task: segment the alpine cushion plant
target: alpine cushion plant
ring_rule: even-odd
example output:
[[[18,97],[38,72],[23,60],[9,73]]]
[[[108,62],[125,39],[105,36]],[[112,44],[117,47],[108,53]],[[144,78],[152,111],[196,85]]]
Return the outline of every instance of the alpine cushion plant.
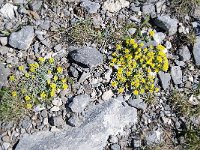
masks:
[[[22,66],[18,66],[18,72],[14,73],[9,76],[9,87],[10,93],[13,98],[16,97],[22,101],[26,109],[32,109],[35,105],[47,102],[54,97],[62,90],[67,90],[68,86],[67,76],[63,74],[63,70],[62,66],[56,64],[54,58],[44,59],[46,58],[40,57],[38,60],[26,66],[20,65]]]
[[[154,84],[156,75],[160,71],[167,71],[169,66],[167,57],[166,52],[166,48],[162,45],[155,42],[153,37],[155,33],[151,28],[145,32],[141,33],[135,38],[129,38],[122,42],[116,45],[115,49],[112,54],[112,58],[110,62],[110,66],[114,68],[114,78],[111,82],[111,86],[119,93],[123,93],[125,91],[131,91],[135,95],[143,94],[149,92],[151,93],[160,91]]]

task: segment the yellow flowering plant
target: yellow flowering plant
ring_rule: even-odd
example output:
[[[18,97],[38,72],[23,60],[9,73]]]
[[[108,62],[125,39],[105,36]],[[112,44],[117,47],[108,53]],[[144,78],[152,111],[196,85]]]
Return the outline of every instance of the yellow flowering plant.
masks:
[[[10,94],[13,98],[18,98],[19,100],[23,102],[25,108],[27,109],[31,109],[36,105],[40,103],[45,103],[47,102],[57,95],[60,91],[68,89],[68,77],[62,73],[64,69],[61,65],[57,65],[55,60],[52,58],[46,59],[42,57],[41,57],[36,60],[36,61],[25,66],[26,65],[21,65],[17,67],[19,72],[17,75],[13,74],[12,73],[9,77],[9,86],[11,91]]]
[[[169,65],[165,47],[161,44],[156,44],[153,38],[155,31],[151,30],[139,34],[141,35],[134,38],[125,39],[125,41],[116,45],[116,47],[112,54],[112,58],[110,61],[110,66],[114,68],[114,78],[111,82],[111,86],[119,93],[123,93],[125,91],[131,91],[135,95],[143,94],[148,92],[152,93],[160,90],[154,84],[156,75],[160,71],[168,71],[168,67]]]

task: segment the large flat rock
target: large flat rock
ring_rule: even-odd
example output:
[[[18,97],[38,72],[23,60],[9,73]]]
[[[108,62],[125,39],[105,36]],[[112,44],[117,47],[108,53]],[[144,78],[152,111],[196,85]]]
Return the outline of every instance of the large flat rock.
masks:
[[[90,68],[95,67],[99,65],[103,64],[103,56],[96,48],[88,47],[84,47],[82,48],[76,49],[69,53],[70,57],[77,63],[80,65],[85,66]]]
[[[120,132],[123,134],[123,128],[127,125],[135,124],[137,121],[137,110],[134,108],[127,105],[126,106],[122,105],[123,97],[118,97],[120,98],[110,100],[93,108],[89,109],[86,113],[85,120],[79,127],[69,128],[56,133],[52,133],[48,131],[39,132],[35,134],[31,135],[26,135],[20,140],[18,146],[17,144],[16,150],[74,150],[102,150],[105,145],[106,147],[107,140],[110,135],[114,135]]]

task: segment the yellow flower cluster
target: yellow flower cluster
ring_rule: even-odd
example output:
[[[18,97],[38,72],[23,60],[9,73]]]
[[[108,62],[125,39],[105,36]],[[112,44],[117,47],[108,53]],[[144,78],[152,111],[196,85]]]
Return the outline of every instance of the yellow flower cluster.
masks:
[[[54,58],[44,59],[46,58],[40,57],[37,61],[26,66],[21,65],[17,67],[20,72],[20,75],[17,79],[14,74],[9,75],[10,86],[14,87],[12,93],[11,91],[11,95],[12,97],[21,98],[23,102],[24,100],[25,107],[28,109],[32,109],[33,106],[37,103],[37,104],[41,102],[42,103],[46,100],[56,96],[56,94],[60,92],[62,90],[67,90],[68,88],[68,82],[66,77],[67,76],[62,74],[63,70],[62,66],[60,66],[56,65]]]
[[[117,89],[118,93],[122,93],[126,90],[130,90],[132,91],[134,95],[142,94],[148,92],[156,92],[160,89],[154,86],[155,77],[158,72],[161,71],[167,71],[169,66],[167,56],[165,52],[166,48],[163,45],[159,44],[155,46],[151,45],[147,46],[146,41],[142,41],[137,39],[128,39],[122,44],[118,44],[116,45],[116,49],[112,54],[112,58],[110,62],[110,66],[113,67],[117,68],[115,72],[115,79],[111,82],[111,86],[116,89]],[[154,35],[154,31],[151,30],[147,36],[147,38],[152,39],[151,37]]]

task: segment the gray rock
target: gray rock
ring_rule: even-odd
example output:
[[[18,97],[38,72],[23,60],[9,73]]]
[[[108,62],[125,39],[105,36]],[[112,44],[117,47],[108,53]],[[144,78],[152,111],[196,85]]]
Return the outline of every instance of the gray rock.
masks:
[[[128,125],[131,125],[137,123],[137,110],[128,106],[123,106],[122,103],[124,101],[122,97],[117,99],[113,99],[102,104],[100,104],[88,110],[85,116],[85,120],[82,125],[77,128],[69,128],[56,133],[52,133],[48,131],[44,131],[35,133],[31,135],[24,135],[19,142],[15,150],[21,150],[25,149],[38,150],[38,149],[43,150],[84,150],[82,149],[91,150],[102,150],[106,146],[109,135],[115,135],[119,133],[123,134],[123,128]]]
[[[191,55],[189,50],[187,46],[185,46],[180,49],[179,50],[179,55],[182,61],[189,61],[191,59]]]
[[[9,3],[6,3],[0,10],[0,14],[4,17],[8,19],[14,19],[15,17],[15,12],[17,12],[17,6],[15,6]]]
[[[30,3],[29,4],[30,9],[34,11],[36,11],[40,10],[41,7],[43,2],[42,0],[35,0]]]
[[[73,100],[69,105],[69,107],[73,112],[80,113],[83,111],[84,111],[84,110],[91,100],[89,95],[77,95],[79,96],[75,96],[73,99]]]
[[[5,46],[5,44],[6,46],[8,42],[8,38],[6,37],[0,37],[0,41],[1,45]]]
[[[0,4],[1,6],[4,2],[4,0],[0,0]]]
[[[162,131],[159,130],[159,129],[154,131],[149,132],[147,136],[146,137],[147,145],[159,144],[162,140],[161,134],[162,136]]]
[[[18,57],[9,57],[6,59],[6,63],[9,64],[17,65],[19,61]]]
[[[136,4],[132,3],[130,5],[130,9],[134,12],[140,12],[140,7],[134,5]]]
[[[28,2],[25,0],[13,0],[13,3],[18,4],[26,4]]]
[[[60,44],[59,44],[55,46],[54,49],[56,51],[60,51],[62,49],[62,45]]]
[[[93,13],[97,13],[98,9],[100,8],[100,4],[95,2],[92,2],[88,0],[83,0],[83,2],[79,5],[81,6],[87,10],[88,12],[88,13],[92,14]]]
[[[67,123],[73,127],[77,127],[81,125],[82,122],[76,114],[74,114],[68,119]]]
[[[176,84],[181,84],[182,82],[182,71],[180,67],[178,66],[172,66],[171,69],[171,73],[172,79],[175,85]]]
[[[70,65],[69,71],[72,76],[76,78],[79,76],[79,72],[78,71],[75,67],[71,66]]]
[[[66,124],[66,123],[64,119],[63,119],[61,115],[54,117],[53,118],[54,126],[58,127],[59,129],[60,127],[63,128]]]
[[[7,84],[7,79],[10,74],[10,69],[4,67],[6,66],[4,64],[0,62],[0,89],[2,86],[6,86]]]
[[[27,50],[30,46],[33,40],[34,36],[34,30],[32,26],[27,26],[23,27],[20,31],[11,33],[11,34],[9,38],[9,43],[12,47],[17,48],[23,50]]]
[[[195,63],[198,67],[200,64],[200,36],[197,36],[196,39],[196,41],[193,48],[193,53],[195,61]]]
[[[141,147],[142,144],[140,139],[134,139],[133,142],[134,148],[138,148]]]
[[[103,56],[97,49],[89,47],[85,47],[83,48],[77,49],[69,53],[70,57],[76,62],[81,64],[90,68],[93,67],[97,66],[101,64],[103,64]]]
[[[46,109],[41,111],[41,116],[44,118],[48,117],[47,116],[47,110]]]
[[[7,55],[9,53],[10,49],[10,48],[5,46],[1,46],[0,49],[0,54],[3,55]]]
[[[146,4],[148,5],[143,5],[142,8],[142,12],[145,14],[155,14],[155,8],[154,4]]]
[[[158,73],[159,77],[159,78],[161,82],[162,88],[165,90],[169,88],[171,77],[169,73],[165,73],[161,71]]]
[[[154,19],[154,23],[159,27],[168,32],[169,35],[173,35],[177,32],[178,24],[178,20],[176,19],[169,18],[171,17],[168,15],[159,15],[158,17]]]
[[[27,116],[25,116],[21,122],[22,123],[20,123],[22,128],[26,129],[30,127],[32,125],[31,122],[31,118]]]
[[[85,80],[91,76],[90,72],[83,72],[81,76],[78,81],[79,82],[81,83],[85,81]]]
[[[46,20],[42,21],[42,22],[39,26],[43,29],[45,30],[49,30],[50,26],[50,21],[49,20]]]
[[[120,146],[117,144],[112,144],[111,146],[111,150],[121,150]]]
[[[132,98],[128,100],[128,103],[129,105],[138,109],[146,110],[147,106],[147,104],[141,99],[134,99]]]
[[[165,0],[160,0],[162,1],[158,1],[156,4],[156,12],[159,14],[163,12],[161,11],[164,11],[166,7],[165,2]]]

